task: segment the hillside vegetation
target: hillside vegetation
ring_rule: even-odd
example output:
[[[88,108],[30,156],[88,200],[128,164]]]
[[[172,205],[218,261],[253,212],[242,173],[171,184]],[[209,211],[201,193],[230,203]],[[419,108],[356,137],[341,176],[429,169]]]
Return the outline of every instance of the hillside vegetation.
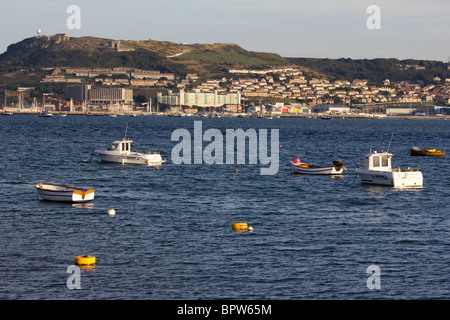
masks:
[[[238,45],[226,43],[204,44],[183,44],[166,41],[146,40],[120,40],[123,51],[111,46],[111,42],[117,40],[94,37],[81,37],[61,40],[43,36],[28,38],[9,46],[6,52],[0,55],[0,87],[11,87],[18,84],[25,85],[32,85],[45,74],[45,68],[84,67],[100,68],[125,67],[174,73],[176,75],[184,75],[188,73],[195,73],[205,78],[224,75],[229,68],[241,68],[260,69],[276,66],[287,66],[298,65],[307,77],[326,77],[331,80],[338,79],[366,79],[373,83],[381,83],[386,79],[393,81],[408,81],[429,84],[437,76],[443,79],[448,78],[447,64],[439,61],[384,59],[362,59],[358,60],[346,59],[286,58],[273,53],[247,51]]]
[[[366,79],[370,82],[375,83],[381,83],[386,79],[393,81],[401,81],[420,82],[424,84],[428,84],[433,83],[433,79],[437,76],[442,79],[446,79],[448,76],[447,64],[440,61],[416,60],[411,59],[401,60],[391,58],[389,59],[343,59],[327,59],[305,58],[287,58],[288,62],[317,71],[327,75],[332,79]]]
[[[178,74],[189,72],[208,73],[219,67],[224,67],[237,65],[248,67],[288,64],[286,60],[278,55],[270,53],[263,53],[247,51],[235,44],[177,44],[172,42],[151,40],[135,41],[122,40],[120,45],[128,47],[133,50],[127,51],[119,51],[111,46],[112,39],[89,37],[72,38],[61,42],[43,38],[33,37],[9,46],[6,52],[0,55],[0,71],[11,71],[24,68],[67,67],[126,67],[167,71]]]

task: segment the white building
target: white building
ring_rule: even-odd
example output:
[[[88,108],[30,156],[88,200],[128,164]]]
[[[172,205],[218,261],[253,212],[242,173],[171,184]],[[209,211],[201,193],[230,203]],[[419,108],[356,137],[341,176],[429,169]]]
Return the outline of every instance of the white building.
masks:
[[[312,112],[317,113],[337,113],[335,114],[344,113],[350,113],[351,111],[349,106],[341,104],[317,104],[319,105],[315,105],[312,109]]]
[[[232,93],[219,94],[215,89],[213,93],[207,92],[186,92],[182,89],[177,93],[173,93],[169,90],[167,95],[162,95],[162,93],[157,93],[157,103],[164,104],[180,106],[187,106],[210,107],[219,107],[225,105],[239,105],[241,102],[241,97],[240,92]]]

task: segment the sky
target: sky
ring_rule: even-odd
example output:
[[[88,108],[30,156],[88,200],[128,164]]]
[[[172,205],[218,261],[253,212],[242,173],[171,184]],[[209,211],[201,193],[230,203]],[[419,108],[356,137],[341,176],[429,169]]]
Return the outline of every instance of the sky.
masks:
[[[273,0],[88,0],[21,0],[9,1],[3,0],[1,5],[0,32],[0,53],[4,52],[9,45],[36,35],[39,28],[43,34],[67,33],[70,37],[91,36],[121,40],[144,40],[148,39],[181,43],[235,43],[247,50],[276,53],[284,57],[371,59],[375,58],[422,59],[448,62],[450,55],[450,0]],[[73,21],[73,12],[67,13],[67,8],[73,4],[80,8],[79,29],[68,29],[67,20]],[[379,7],[379,14],[366,10],[372,5]],[[372,27],[378,23],[378,30]]]

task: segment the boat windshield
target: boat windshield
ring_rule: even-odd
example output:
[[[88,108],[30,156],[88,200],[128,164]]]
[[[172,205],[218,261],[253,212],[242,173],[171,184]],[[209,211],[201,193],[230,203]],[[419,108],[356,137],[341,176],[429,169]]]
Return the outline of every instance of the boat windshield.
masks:
[[[118,144],[112,144],[110,148],[108,148],[108,150],[113,151],[117,149]]]
[[[372,156],[373,162],[373,167],[379,167],[380,165],[380,157],[376,156],[374,156],[373,158]]]

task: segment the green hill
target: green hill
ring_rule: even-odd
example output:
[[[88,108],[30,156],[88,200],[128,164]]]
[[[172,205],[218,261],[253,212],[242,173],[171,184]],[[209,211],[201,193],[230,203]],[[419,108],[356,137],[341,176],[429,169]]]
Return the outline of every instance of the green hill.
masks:
[[[304,58],[285,58],[277,54],[248,51],[235,44],[222,43],[208,44],[182,44],[165,41],[147,40],[121,40],[117,47],[117,40],[94,37],[67,38],[56,35],[27,38],[9,46],[6,52],[0,55],[0,88],[11,88],[36,84],[49,71],[45,68],[86,67],[123,67],[156,70],[182,75],[189,73],[199,74],[203,79],[225,75],[228,68],[246,68],[259,69],[271,66],[299,66],[307,77],[326,77],[330,79],[366,79],[373,83],[381,83],[385,80],[419,82],[425,84],[432,83],[437,75],[441,79],[449,78],[447,64],[439,61],[383,59],[326,59]]]
[[[11,71],[26,68],[65,67],[127,67],[168,71],[178,74],[191,72],[204,73],[212,72],[218,68],[237,65],[246,66],[255,66],[289,64],[285,59],[276,54],[253,52],[247,51],[235,44],[180,44],[164,41],[147,40],[141,41],[134,41],[120,40],[120,47],[123,51],[114,48],[111,43],[116,40],[91,37],[70,38],[62,41],[48,37],[33,37],[9,46],[6,52],[0,55],[0,71]]]

